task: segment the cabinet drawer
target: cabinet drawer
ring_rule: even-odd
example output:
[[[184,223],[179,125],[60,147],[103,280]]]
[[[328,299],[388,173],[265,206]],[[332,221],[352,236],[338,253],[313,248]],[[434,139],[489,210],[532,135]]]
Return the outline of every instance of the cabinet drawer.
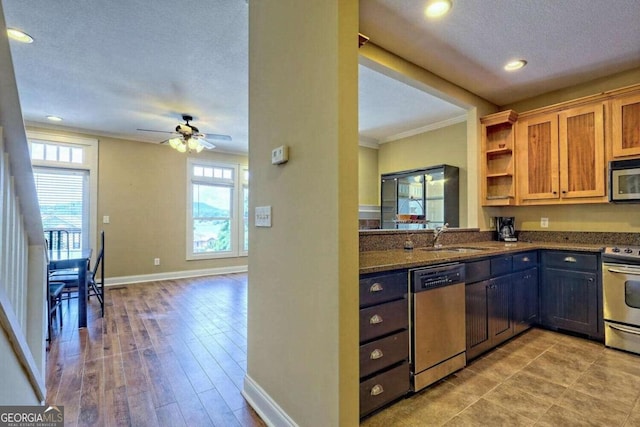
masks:
[[[360,416],[363,416],[408,393],[410,384],[410,379],[409,364],[405,363],[399,366],[374,377],[360,384]]]
[[[382,369],[386,368],[396,363],[408,359],[409,334],[407,330],[360,346],[360,379]]]
[[[465,265],[465,275],[467,283],[472,283],[477,282],[488,279],[491,275],[491,268],[489,259],[488,259],[478,261],[468,262]]]
[[[513,255],[513,271],[517,271],[524,270],[529,268],[536,267],[538,263],[538,256],[536,251],[532,251],[530,252],[521,253]]]
[[[542,258],[544,267],[550,267],[574,270],[598,270],[598,257],[596,254],[582,253],[551,251],[543,252]]]
[[[503,256],[495,257],[490,259],[491,267],[491,277],[495,277],[506,274],[510,273],[512,269],[512,256]]]
[[[399,272],[397,273],[387,274],[365,277],[360,279],[360,306],[363,307],[403,298],[408,291],[408,272]]]
[[[408,328],[408,303],[406,299],[395,301],[363,309],[360,310],[360,342],[362,343],[393,332]]]

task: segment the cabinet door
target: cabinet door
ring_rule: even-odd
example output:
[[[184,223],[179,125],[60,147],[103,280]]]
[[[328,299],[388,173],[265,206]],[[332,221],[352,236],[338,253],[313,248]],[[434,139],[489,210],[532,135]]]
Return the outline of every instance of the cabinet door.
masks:
[[[538,320],[538,272],[537,268],[533,268],[517,273],[512,276],[512,301],[514,334],[517,334],[527,329]]]
[[[627,96],[612,100],[612,109],[611,113],[612,121],[613,157],[618,157],[636,155],[640,155],[640,94]]]
[[[558,142],[558,122],[556,114],[548,114],[527,120],[518,124],[518,137],[517,141],[519,157],[518,168],[518,185],[521,200],[559,199]]]
[[[559,114],[559,150],[560,170],[560,189],[562,198],[597,197],[602,197],[606,195],[605,188],[606,166],[604,156],[604,131],[603,118],[604,104],[599,104],[568,109]]]
[[[594,336],[598,335],[598,302],[597,277],[595,273],[566,270],[551,268],[544,268],[543,279],[540,285],[541,299],[541,319],[543,324],[548,327],[564,329],[575,332],[588,334]]]
[[[491,336],[491,343],[494,347],[501,342],[509,338],[513,335],[511,308],[511,285],[512,275],[506,275],[497,278],[491,279],[489,283],[489,328]]]
[[[488,294],[490,281],[487,280],[466,285],[465,290],[466,331],[467,353],[467,358],[470,359],[478,355],[491,348],[491,334],[489,330],[489,308],[488,306],[489,298]]]

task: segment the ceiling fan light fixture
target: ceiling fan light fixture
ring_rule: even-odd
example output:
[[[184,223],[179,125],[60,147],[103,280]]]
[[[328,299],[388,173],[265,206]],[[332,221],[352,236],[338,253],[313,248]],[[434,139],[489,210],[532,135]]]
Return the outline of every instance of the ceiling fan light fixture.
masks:
[[[175,148],[178,152],[183,153],[185,153],[187,151],[187,147],[186,144],[182,143]]]
[[[170,138],[168,142],[171,147],[177,150],[178,148],[178,146],[183,145],[182,140],[179,138]]]
[[[445,15],[451,10],[452,6],[452,2],[449,0],[432,0],[427,3],[425,10],[425,15],[430,18],[437,18]]]
[[[527,65],[527,61],[523,59],[518,59],[520,60],[514,60],[509,62],[504,66],[504,70],[509,71],[515,71],[520,69]]]
[[[204,150],[204,146],[200,144],[199,143],[196,149],[195,148],[196,153],[199,153],[203,151]]]
[[[20,30],[13,28],[8,28],[7,30],[7,34],[10,39],[23,43],[29,44],[33,42],[34,40],[31,36],[24,32]]]
[[[201,144],[194,138],[189,138],[187,141],[187,145],[190,151],[191,150],[196,150],[197,148],[201,146]]]

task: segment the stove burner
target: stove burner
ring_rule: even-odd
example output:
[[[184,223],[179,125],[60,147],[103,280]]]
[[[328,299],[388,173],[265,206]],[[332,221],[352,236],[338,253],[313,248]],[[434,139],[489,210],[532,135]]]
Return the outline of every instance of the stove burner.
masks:
[[[618,263],[623,262],[635,264],[640,264],[640,246],[615,246],[611,247],[605,247],[603,254],[603,261],[616,262]]]

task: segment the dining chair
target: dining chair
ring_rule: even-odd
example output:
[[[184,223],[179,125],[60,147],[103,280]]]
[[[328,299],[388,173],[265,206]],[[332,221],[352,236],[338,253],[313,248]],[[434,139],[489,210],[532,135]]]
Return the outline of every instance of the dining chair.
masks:
[[[100,249],[95,263],[88,276],[88,299],[92,296],[96,296],[101,306],[101,317],[104,317],[104,283],[105,279],[104,268],[104,263],[105,241],[104,231],[101,231],[100,238]],[[98,280],[97,274],[100,270],[100,276]]]
[[[47,293],[48,315],[48,328],[47,341],[51,342],[52,330],[54,322],[54,317],[58,317],[60,328],[61,330],[63,325],[62,312],[62,299],[61,297],[65,284],[60,282],[51,281],[47,278]]]

